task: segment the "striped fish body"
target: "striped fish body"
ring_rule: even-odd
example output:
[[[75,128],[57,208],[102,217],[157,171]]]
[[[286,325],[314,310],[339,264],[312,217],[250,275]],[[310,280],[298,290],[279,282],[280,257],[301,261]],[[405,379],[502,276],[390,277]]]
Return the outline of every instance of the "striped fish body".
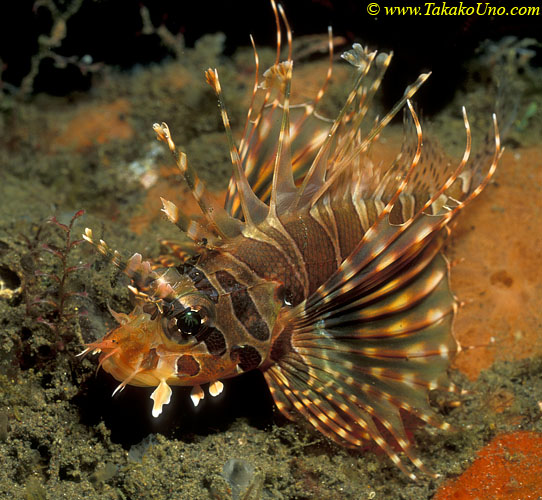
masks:
[[[206,78],[217,94],[229,143],[234,173],[224,208],[215,206],[184,154],[177,150],[166,123],[153,126],[159,140],[166,142],[202,211],[202,220],[190,219],[169,200],[163,200],[164,214],[192,240],[193,244],[165,242],[182,264],[160,258],[162,268],[137,254],[126,260],[87,230],[83,236],[131,278],[135,307],[130,314],[113,313],[120,325],[84,351],[100,352],[100,365],[121,382],[118,391],[128,384],[153,387],[153,416],[158,416],[171,397],[171,385],[192,386],[191,398],[196,406],[204,397],[203,383],[212,397],[224,389],[223,380],[254,369],[262,370],[278,408],[289,418],[303,417],[318,431],[341,445],[355,448],[373,440],[399,468],[414,478],[390,443],[394,442],[417,468],[429,474],[404,431],[402,411],[442,429],[449,428],[430,407],[427,395],[431,389],[457,390],[447,377],[448,362],[459,349],[451,328],[457,304],[449,286],[449,265],[440,251],[449,233],[448,224],[489,182],[500,156],[500,141],[494,117],[495,141],[484,146],[482,153],[471,159],[471,130],[464,111],[467,143],[463,157],[452,170],[425,137],[410,99],[429,75],[421,75],[389,113],[366,128],[363,121],[392,57],[370,52],[357,44],[342,56],[355,67],[355,82],[335,121],[322,120],[315,110],[331,77],[331,64],[323,86],[314,101],[290,111],[290,88],[292,76],[291,35],[283,10],[272,1],[279,36],[281,16],[286,28],[289,50],[287,60],[279,63],[280,43],[275,64],[264,73],[264,83],[256,83],[243,137],[238,146],[233,139],[216,69],[207,71]],[[391,164],[371,161],[370,149],[391,119],[406,103],[412,117],[411,136]]]
[[[448,380],[446,370],[458,346],[452,334],[452,322],[457,305],[449,286],[447,262],[440,251],[448,232],[438,216],[429,216],[398,237],[401,226],[390,223],[390,219],[401,219],[399,212],[415,205],[411,195],[398,201],[392,214],[375,227],[375,223],[385,204],[380,200],[343,201],[338,205],[322,203],[303,215],[292,214],[282,219],[281,230],[263,223],[250,235],[228,244],[219,257],[202,258],[200,269],[217,289],[235,318],[230,330],[225,324],[221,331],[238,333],[223,336],[231,358],[245,350],[249,360],[237,366],[243,371],[258,368],[263,371],[278,408],[291,420],[303,416],[318,430],[341,445],[355,448],[372,439],[406,472],[400,460],[375,424],[382,424],[418,467],[429,473],[411,448],[401,422],[400,408],[435,426],[447,429],[428,404],[426,391],[438,388],[454,391],[456,387]],[[349,279],[346,264],[354,255],[365,264]],[[363,241],[371,227],[375,235],[374,240]],[[265,291],[264,282],[275,284]]]
[[[234,374],[256,368],[266,369],[274,363],[271,353],[276,347],[275,342],[281,335],[288,312],[310,297],[339,267],[344,258],[349,255],[370,225],[368,217],[362,222],[352,203],[339,207],[335,207],[324,220],[318,210],[300,215],[295,213],[281,219],[281,228],[274,227],[264,221],[247,234],[239,236],[227,244],[212,250],[202,252],[194,266],[198,281],[194,286],[203,293],[211,293],[216,299],[216,328],[223,333],[220,343],[227,357],[240,360]],[[377,214],[375,204],[371,202],[373,218]],[[325,226],[332,220],[332,228]]]

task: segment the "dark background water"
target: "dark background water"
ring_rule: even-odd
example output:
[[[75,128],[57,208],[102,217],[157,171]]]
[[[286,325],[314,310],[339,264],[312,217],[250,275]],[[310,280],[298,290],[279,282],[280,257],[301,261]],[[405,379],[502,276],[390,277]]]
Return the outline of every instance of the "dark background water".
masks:
[[[402,6],[420,6],[423,14],[427,13],[431,3],[379,0],[380,14],[374,17],[367,12],[369,0],[290,0],[283,3],[295,37],[310,34],[325,34],[328,26],[332,26],[335,34],[344,37],[348,44],[361,41],[381,50],[395,50],[394,62],[384,83],[384,93],[389,102],[395,101],[403,90],[405,81],[413,81],[420,72],[432,69],[434,77],[421,91],[425,113],[432,113],[443,107],[451,98],[458,84],[464,77],[463,62],[473,56],[477,47],[486,39],[498,40],[508,36],[539,38],[542,16],[475,15],[386,15],[385,7]],[[67,22],[67,34],[54,52],[67,57],[91,56],[93,62],[130,70],[136,65],[158,62],[171,55],[156,34],[144,34],[140,11],[141,6],[147,6],[153,26],[165,25],[172,34],[182,36],[187,47],[192,47],[203,34],[221,32],[226,35],[225,55],[232,54],[237,47],[249,45],[249,33],[253,34],[259,46],[274,46],[276,33],[268,0],[185,1],[173,0],[86,0]],[[50,10],[31,0],[4,2],[0,8],[0,58],[4,64],[3,81],[16,87],[29,69],[31,56],[38,51],[38,38],[49,33],[52,24]],[[83,74],[73,63],[63,68],[56,67],[52,59],[44,60],[34,84],[34,91],[63,95],[76,90],[88,90],[92,84],[92,73]],[[539,2],[528,0],[521,2],[497,0],[486,2],[442,2],[434,2],[436,8],[449,8],[455,6],[474,7],[487,12],[491,9],[509,9],[513,6],[540,6]],[[75,1],[55,2],[64,13]],[[542,61],[539,55],[532,63],[539,65]]]

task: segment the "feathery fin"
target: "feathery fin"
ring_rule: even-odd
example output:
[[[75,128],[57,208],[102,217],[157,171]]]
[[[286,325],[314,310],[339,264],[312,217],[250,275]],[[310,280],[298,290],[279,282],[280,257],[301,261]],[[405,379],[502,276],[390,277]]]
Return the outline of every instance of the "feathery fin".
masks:
[[[446,377],[446,368],[457,347],[450,330],[454,311],[454,299],[447,282],[447,262],[438,253],[444,240],[438,232],[409,258],[408,273],[404,275],[405,261],[387,273],[377,270],[386,262],[399,258],[397,243],[391,245],[370,263],[375,272],[360,273],[354,289],[346,279],[333,293],[326,294],[326,284],[308,300],[287,312],[279,320],[285,327],[280,336],[285,336],[292,350],[277,353],[275,363],[264,373],[276,399],[281,402],[279,408],[287,415],[294,406],[320,431],[338,443],[359,447],[367,433],[402,470],[411,475],[377,429],[376,422],[387,430],[416,467],[428,473],[412,448],[402,424],[401,408],[439,427],[445,426],[431,408],[426,395],[428,389],[442,388],[453,390]],[[409,249],[421,231],[412,225],[411,230],[401,235],[401,248]],[[392,232],[398,230],[384,219],[379,225],[387,225]],[[386,278],[374,281],[375,274]]]

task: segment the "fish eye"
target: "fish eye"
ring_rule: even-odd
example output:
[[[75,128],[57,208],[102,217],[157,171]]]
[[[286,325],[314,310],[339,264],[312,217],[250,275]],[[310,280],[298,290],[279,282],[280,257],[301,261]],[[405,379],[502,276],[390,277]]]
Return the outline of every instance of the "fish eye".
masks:
[[[164,332],[169,339],[179,344],[185,344],[193,342],[200,342],[204,336],[208,325],[206,325],[207,316],[205,310],[202,308],[187,307],[179,311],[171,309],[163,319],[163,328]]]
[[[183,334],[188,335],[196,335],[201,329],[203,323],[201,315],[199,311],[189,308],[188,308],[176,317],[176,321],[177,327]]]

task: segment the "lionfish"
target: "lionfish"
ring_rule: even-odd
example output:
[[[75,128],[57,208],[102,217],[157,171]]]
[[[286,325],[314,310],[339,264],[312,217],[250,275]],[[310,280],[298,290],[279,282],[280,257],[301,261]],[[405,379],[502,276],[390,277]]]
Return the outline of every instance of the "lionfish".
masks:
[[[183,264],[164,268],[137,253],[127,260],[101,240],[95,242],[88,227],[83,236],[130,278],[135,307],[130,314],[112,312],[119,325],[98,341],[88,344],[84,352],[101,353],[98,365],[122,383],[118,385],[154,386],[152,416],[157,417],[172,396],[170,385],[192,386],[191,397],[196,407],[205,394],[201,386],[207,383],[210,396],[221,394],[224,380],[255,369],[262,371],[278,409],[291,420],[301,415],[318,431],[340,445],[357,448],[373,440],[408,477],[415,479],[394,449],[398,446],[417,468],[430,475],[405,432],[402,412],[409,413],[435,427],[449,429],[429,405],[428,392],[435,389],[458,390],[446,374],[451,358],[461,349],[451,330],[458,304],[449,286],[449,265],[441,251],[454,217],[482,191],[495,171],[501,152],[497,121],[493,114],[495,145],[485,154],[471,160],[471,131],[465,111],[466,147],[461,161],[451,172],[428,145],[424,147],[420,122],[410,99],[430,74],[421,74],[391,111],[364,127],[367,113],[393,55],[370,52],[357,43],[341,56],[355,67],[355,81],[337,118],[326,121],[315,111],[331,79],[333,51],[331,31],[329,37],[330,65],[324,82],[312,102],[294,106],[289,102],[293,67],[291,31],[282,7],[271,0],[277,29],[276,60],[259,84],[259,58],[253,41],[256,76],[243,136],[238,146],[234,141],[216,68],[206,70],[206,79],[217,95],[234,169],[224,207],[216,206],[184,154],[177,150],[166,123],[153,125],[158,139],[166,143],[201,209],[202,217],[191,219],[169,200],[162,199],[164,214],[192,240],[190,245],[171,245]],[[406,104],[415,132],[390,164],[373,163],[370,153],[382,130]],[[281,23],[286,27],[288,56],[281,62]]]

